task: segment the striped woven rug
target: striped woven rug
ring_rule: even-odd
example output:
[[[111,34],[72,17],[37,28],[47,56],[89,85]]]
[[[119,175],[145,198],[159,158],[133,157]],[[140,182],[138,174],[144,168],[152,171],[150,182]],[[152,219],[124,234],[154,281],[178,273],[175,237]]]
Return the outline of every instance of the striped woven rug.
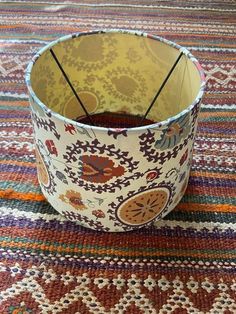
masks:
[[[236,119],[235,104],[236,76],[235,63],[236,55],[235,26],[236,4],[234,0],[180,0],[176,1],[162,0],[110,0],[102,2],[97,0],[75,1],[48,0],[32,1],[0,1],[0,239],[0,314],[49,314],[60,313],[64,314],[153,313],[236,313],[236,227],[235,184]],[[25,68],[34,53],[47,43],[63,35],[79,31],[104,28],[116,28],[135,29],[159,35],[186,47],[200,60],[207,78],[207,88],[203,102],[195,145],[190,181],[184,198],[174,211],[152,227],[127,233],[102,233],[83,228],[63,218],[45,201],[37,182],[32,127],[24,77]]]

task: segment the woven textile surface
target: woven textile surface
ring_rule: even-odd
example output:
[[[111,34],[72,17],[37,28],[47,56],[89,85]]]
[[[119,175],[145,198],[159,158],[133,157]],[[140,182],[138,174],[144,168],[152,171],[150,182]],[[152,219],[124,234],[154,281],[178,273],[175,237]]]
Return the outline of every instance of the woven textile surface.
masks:
[[[65,314],[150,313],[236,313],[236,240],[235,171],[236,131],[235,95],[236,85],[235,54],[236,50],[235,29],[236,4],[234,0],[181,0],[175,1],[161,0],[112,0],[101,2],[95,0],[79,1],[52,1],[43,0],[39,1],[0,1],[0,239],[0,314],[20,314],[61,313]],[[97,232],[82,227],[62,217],[46,202],[39,187],[36,170],[32,127],[26,87],[24,80],[25,69],[32,56],[47,43],[61,36],[75,32],[103,28],[116,28],[135,29],[164,37],[186,47],[199,59],[207,78],[207,84],[200,115],[189,184],[184,197],[176,209],[151,227],[125,233],[111,233]]]

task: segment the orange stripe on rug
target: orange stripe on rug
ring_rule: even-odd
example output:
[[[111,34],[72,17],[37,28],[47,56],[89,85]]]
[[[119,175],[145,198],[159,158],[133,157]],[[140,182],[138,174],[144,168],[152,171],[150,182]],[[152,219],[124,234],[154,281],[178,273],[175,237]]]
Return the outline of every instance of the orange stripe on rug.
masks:
[[[236,206],[232,205],[224,204],[208,204],[190,203],[179,203],[175,209],[175,210],[188,211],[210,212],[223,212],[228,213],[226,212],[236,213]]]
[[[14,242],[14,238],[10,243],[6,241],[2,241],[2,248],[14,248],[23,249],[23,248],[40,250],[45,251],[60,253],[70,253],[74,254],[76,253],[84,255],[88,254],[103,255],[112,255],[121,256],[138,257],[141,255],[142,257],[157,256],[180,256],[189,257],[210,258],[219,258],[219,252],[216,252],[214,250],[210,250],[195,252],[198,250],[184,249],[185,250],[177,249],[172,249],[160,248],[156,249],[146,252],[141,248],[138,250],[127,251],[116,248],[92,248],[81,247],[83,248],[76,247],[70,248],[63,245],[59,245],[55,247],[51,244],[28,243],[20,242],[21,241]],[[220,253],[223,258],[234,258],[236,255],[234,251],[227,252],[227,250],[224,252],[220,251]]]
[[[46,200],[44,196],[42,194],[30,193],[25,193],[17,192],[12,189],[9,189],[5,190],[0,190],[0,198],[13,199],[27,200],[36,201],[42,201]]]
[[[29,107],[29,102],[27,101],[22,101],[14,100],[16,101],[9,100],[11,101],[7,100],[3,100],[5,101],[0,100],[0,105],[8,105],[20,107],[20,106],[23,107]]]

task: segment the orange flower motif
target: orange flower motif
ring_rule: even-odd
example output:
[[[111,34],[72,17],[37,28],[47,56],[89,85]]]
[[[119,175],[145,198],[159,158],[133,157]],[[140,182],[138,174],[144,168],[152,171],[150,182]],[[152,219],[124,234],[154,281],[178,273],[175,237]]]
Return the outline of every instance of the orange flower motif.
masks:
[[[166,133],[166,137],[171,137],[175,135],[179,135],[181,134],[183,130],[181,126],[177,123],[173,123],[167,130]]]
[[[80,193],[72,190],[68,190],[67,192],[66,190],[66,194],[61,194],[59,198],[64,202],[71,205],[73,207],[78,210],[83,210],[87,208],[84,204],[82,200],[81,195]]]
[[[190,123],[191,119],[189,114],[185,115],[184,115],[170,123],[168,125],[161,128],[160,129],[161,135],[160,133],[160,138],[156,141],[155,146],[157,148],[161,150],[164,150],[172,148],[177,145],[180,141],[188,136],[190,132],[191,127]]]

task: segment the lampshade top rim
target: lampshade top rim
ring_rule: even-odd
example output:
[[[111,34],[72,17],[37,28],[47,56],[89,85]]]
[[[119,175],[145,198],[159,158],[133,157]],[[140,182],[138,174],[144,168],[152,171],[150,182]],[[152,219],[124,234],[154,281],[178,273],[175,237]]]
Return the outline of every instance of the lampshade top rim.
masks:
[[[139,126],[140,127],[121,128],[130,132],[135,132],[144,130],[149,129],[153,129],[159,127],[164,126],[186,114],[191,111],[194,107],[198,105],[203,95],[206,82],[204,73],[202,68],[196,58],[186,49],[175,43],[158,36],[142,32],[129,30],[111,29],[106,29],[104,30],[90,31],[72,34],[70,35],[64,36],[48,44],[39,50],[34,56],[30,62],[26,70],[25,80],[30,95],[35,102],[41,107],[43,111],[50,113],[55,118],[76,126],[93,129],[95,131],[117,130],[117,128],[108,128],[96,126],[93,126],[81,123],[68,118],[48,108],[38,97],[35,93],[32,87],[31,82],[31,75],[32,69],[35,63],[40,56],[47,50],[51,48],[61,42],[70,40],[77,37],[82,36],[96,34],[111,33],[117,33],[134,35],[139,36],[146,37],[150,39],[156,40],[168,45],[178,50],[184,54],[188,58],[192,61],[196,68],[199,74],[200,80],[200,87],[197,95],[192,103],[186,108],[177,114],[159,122],[147,125]]]

